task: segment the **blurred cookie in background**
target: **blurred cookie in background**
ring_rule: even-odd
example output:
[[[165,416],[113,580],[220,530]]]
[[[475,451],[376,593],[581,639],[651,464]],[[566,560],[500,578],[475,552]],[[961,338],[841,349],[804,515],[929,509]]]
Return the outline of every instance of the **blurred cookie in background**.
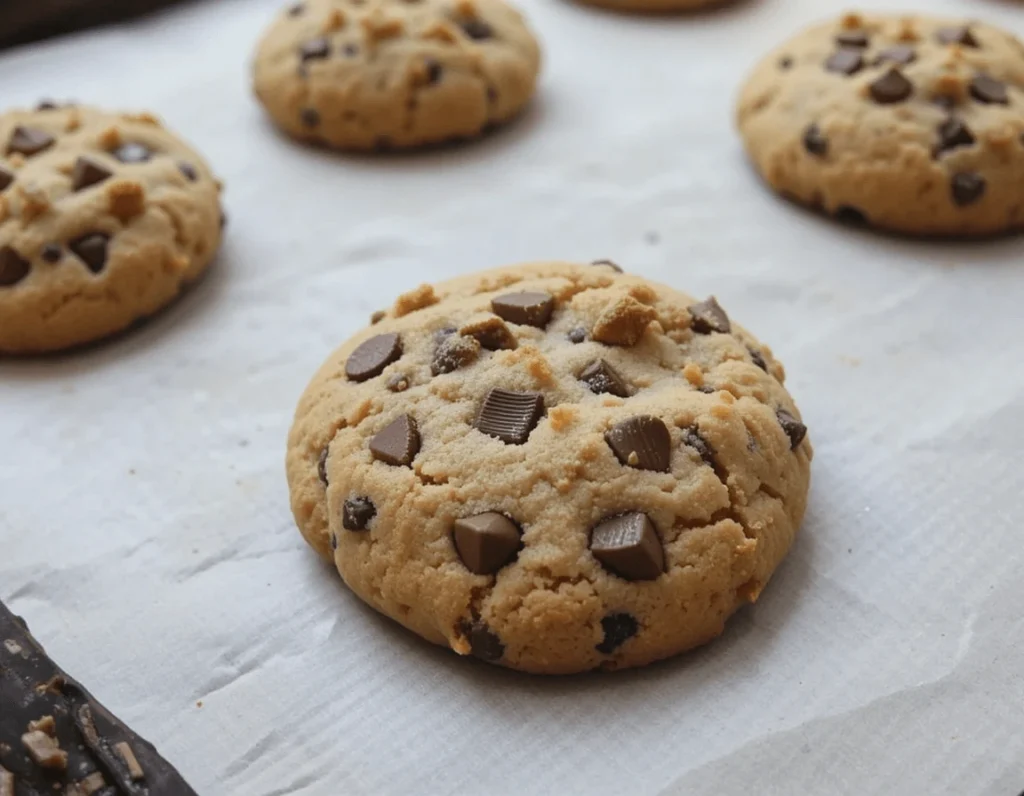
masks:
[[[81,106],[62,106],[44,102],[35,110],[0,113],[0,353],[28,353],[60,350],[106,337],[161,309],[178,295],[182,287],[202,274],[218,250],[221,238],[220,185],[201,156],[149,114],[118,114]]]
[[[477,136],[518,114],[533,95],[540,65],[540,46],[519,12],[500,0],[414,0],[371,0],[359,3],[330,0],[306,0],[285,8],[269,29],[257,49],[254,67],[254,91],[278,127],[297,139],[341,149],[374,150],[416,147]]]

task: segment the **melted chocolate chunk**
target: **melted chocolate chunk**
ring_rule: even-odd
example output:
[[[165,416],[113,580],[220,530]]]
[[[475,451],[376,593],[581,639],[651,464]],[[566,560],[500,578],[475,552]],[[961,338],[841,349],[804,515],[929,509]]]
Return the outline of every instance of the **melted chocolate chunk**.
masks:
[[[472,655],[486,661],[492,662],[500,660],[504,654],[504,646],[498,636],[481,620],[476,620],[471,623],[464,621],[460,628],[469,641]]]
[[[639,629],[639,625],[635,617],[627,613],[613,613],[602,618],[601,622],[604,638],[596,647],[597,651],[606,654],[611,654],[628,640],[636,635]]]
[[[376,508],[373,502],[367,497],[357,497],[346,500],[343,505],[342,522],[344,529],[351,531],[366,531],[370,522],[376,514]]]

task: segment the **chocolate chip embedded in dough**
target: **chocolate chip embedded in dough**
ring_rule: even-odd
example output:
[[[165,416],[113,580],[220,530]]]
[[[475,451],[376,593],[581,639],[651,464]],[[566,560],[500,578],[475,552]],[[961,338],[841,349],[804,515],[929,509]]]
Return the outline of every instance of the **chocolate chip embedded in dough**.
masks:
[[[414,418],[407,414],[399,417],[374,436],[370,441],[369,448],[374,458],[392,466],[410,466],[420,448],[421,442],[417,424]]]
[[[195,182],[200,178],[197,170],[193,164],[185,161],[180,161],[178,164],[179,171],[191,182]]]
[[[15,174],[1,165],[0,166],[0,192],[5,190],[15,181]]]
[[[972,97],[983,104],[1000,104],[1005,105],[1009,103],[1009,99],[1006,84],[986,74],[979,74],[974,77],[969,86],[969,90]]]
[[[367,497],[358,496],[347,500],[343,503],[342,524],[345,529],[351,531],[366,531],[370,522],[376,514],[376,508],[373,502]]]
[[[72,172],[72,190],[77,192],[102,182],[110,178],[113,174],[106,166],[86,157],[77,157]]]
[[[309,128],[319,126],[321,118],[319,112],[312,108],[304,108],[300,114],[300,119],[303,125]]]
[[[456,520],[453,527],[453,541],[459,557],[470,571],[476,574],[493,574],[513,560],[521,546],[521,531],[517,525],[507,517],[497,512],[488,512]]]
[[[627,641],[638,633],[639,625],[636,619],[631,614],[620,612],[606,615],[601,621],[604,638],[596,647],[597,651],[606,654],[611,654]]]
[[[110,237],[103,233],[92,233],[71,241],[67,246],[75,255],[79,257],[92,273],[97,274],[103,271],[106,266],[108,257],[108,248]]]
[[[661,419],[647,415],[639,415],[620,422],[611,428],[605,435],[606,442],[621,463],[642,470],[668,472],[671,460],[671,437],[667,427]]]
[[[777,418],[783,430],[787,435],[791,442],[791,449],[796,449],[806,436],[807,431],[807,427],[788,411],[784,409],[779,409],[776,413]]]
[[[968,25],[941,28],[936,34],[936,38],[940,43],[948,45],[953,44],[958,44],[962,46],[973,48],[978,48],[979,44]]]
[[[962,120],[952,117],[945,120],[938,128],[939,142],[937,154],[941,154],[960,147],[974,145],[975,137],[968,127]]]
[[[803,144],[806,151],[811,154],[819,157],[827,154],[829,146],[828,139],[822,132],[816,123],[812,123],[805,130],[803,137]]]
[[[986,189],[986,180],[976,173],[962,172],[953,175],[951,179],[951,191],[953,200],[956,205],[962,207],[975,203],[982,198]]]
[[[325,446],[321,452],[318,460],[317,469],[318,475],[321,482],[324,487],[329,486],[328,476],[326,466],[329,453],[329,446]]]
[[[7,145],[7,154],[20,154],[29,157],[44,151],[55,144],[55,138],[44,130],[25,126],[16,126]]]
[[[498,661],[503,657],[505,648],[499,637],[480,619],[473,622],[463,622],[460,628],[469,641],[471,654],[483,660],[491,662]]]
[[[716,298],[713,296],[701,302],[690,306],[688,310],[692,317],[691,329],[698,334],[709,334],[713,332],[728,334],[731,330],[731,324],[727,314],[719,304]]]
[[[491,303],[492,311],[498,316],[508,322],[542,328],[546,326],[550,319],[554,309],[554,297],[545,292],[530,292],[510,293],[494,298]]]
[[[597,394],[609,394],[624,398],[629,397],[631,393],[629,386],[618,371],[603,359],[597,359],[588,364],[579,375],[579,380],[585,383],[591,391]]]
[[[849,76],[855,74],[863,68],[864,62],[862,53],[860,51],[851,49],[841,49],[830,56],[825,62],[825,69],[830,72],[840,73]]]
[[[330,43],[328,39],[324,37],[317,37],[317,38],[306,41],[301,44],[299,50],[301,61],[319,60],[328,58],[331,51]]]
[[[358,346],[347,359],[345,369],[346,375],[349,380],[357,382],[365,381],[378,375],[390,364],[396,361],[401,357],[403,350],[401,339],[397,333],[385,333],[368,339]]]
[[[493,387],[487,394],[474,424],[475,428],[483,433],[496,438],[507,444],[521,445],[525,443],[545,410],[544,396],[538,393],[509,391]]]
[[[28,276],[31,269],[29,261],[24,258],[14,249],[10,246],[4,246],[0,251],[0,287],[10,287],[18,283]]]
[[[869,90],[874,101],[880,104],[892,104],[904,101],[913,93],[913,84],[896,68],[890,68],[888,71],[870,84]]]
[[[710,445],[700,433],[696,426],[691,426],[683,430],[682,437],[683,444],[688,447],[693,448],[707,465],[714,467],[715,465],[714,452]]]
[[[768,373],[768,365],[762,354],[758,351],[749,347],[748,350],[755,365],[764,371]]]
[[[42,249],[40,255],[43,260],[48,263],[53,264],[58,262],[62,259],[63,251],[60,245],[55,243],[48,243]]]
[[[870,44],[870,36],[866,31],[860,30],[849,30],[841,32],[835,36],[835,41],[840,47],[851,48],[867,48]]]
[[[906,65],[915,61],[917,57],[917,53],[913,47],[906,45],[897,45],[881,50],[874,61],[877,66],[886,63],[892,63],[900,65]]]
[[[478,359],[481,345],[475,338],[452,334],[441,341],[436,348],[431,365],[431,371],[433,375],[447,374],[466,366],[470,365]]]
[[[469,38],[479,41],[489,39],[493,37],[493,30],[489,24],[482,20],[473,18],[460,21],[459,25]]]
[[[664,549],[656,531],[648,516],[639,512],[631,512],[604,520],[592,529],[590,543],[591,552],[606,569],[630,581],[654,580],[664,573]]]

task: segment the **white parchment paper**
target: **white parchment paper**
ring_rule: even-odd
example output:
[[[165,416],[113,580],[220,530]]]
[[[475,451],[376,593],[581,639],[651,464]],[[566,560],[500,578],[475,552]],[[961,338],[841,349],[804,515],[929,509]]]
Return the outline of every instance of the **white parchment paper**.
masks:
[[[249,52],[277,5],[269,0],[223,0],[186,6],[153,19],[0,55],[0,97],[4,106],[65,97],[118,108],[152,109],[206,154],[226,183],[230,231],[216,270],[178,304],[129,336],[69,357],[0,363],[0,596],[27,618],[52,655],[171,758],[204,796],[395,794],[1018,794],[1024,787],[1024,603],[1021,451],[1024,447],[1024,243],[1019,238],[972,245],[901,240],[839,227],[772,198],[746,165],[731,119],[737,85],[763,52],[804,24],[843,10],[835,0],[750,0],[721,11],[676,18],[619,16],[558,0],[522,0],[547,52],[538,100],[519,123],[473,146],[387,158],[335,156],[294,145],[272,131],[248,91]],[[785,364],[816,449],[810,507],[801,537],[756,607],[737,614],[724,638],[693,654],[636,672],[551,680],[514,674],[427,645],[364,607],[304,545],[290,518],[283,470],[284,440],[296,399],[325,355],[399,292],[424,281],[524,259],[601,257],[700,295],[715,293],[732,316],[770,344]],[[990,19],[1024,35],[1024,7],[995,0],[903,0],[902,7]]]

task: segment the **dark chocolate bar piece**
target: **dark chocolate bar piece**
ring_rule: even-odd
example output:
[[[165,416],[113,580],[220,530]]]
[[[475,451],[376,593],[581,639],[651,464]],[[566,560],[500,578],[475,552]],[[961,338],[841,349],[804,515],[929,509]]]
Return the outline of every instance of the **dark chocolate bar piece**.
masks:
[[[179,0],[0,0],[0,47],[5,47],[134,17],[174,3]],[[5,796],[1,788],[0,796]]]
[[[0,601],[0,796],[193,796],[197,794],[151,744],[134,733],[97,702],[86,689],[57,666],[30,633],[24,621],[10,612]]]

